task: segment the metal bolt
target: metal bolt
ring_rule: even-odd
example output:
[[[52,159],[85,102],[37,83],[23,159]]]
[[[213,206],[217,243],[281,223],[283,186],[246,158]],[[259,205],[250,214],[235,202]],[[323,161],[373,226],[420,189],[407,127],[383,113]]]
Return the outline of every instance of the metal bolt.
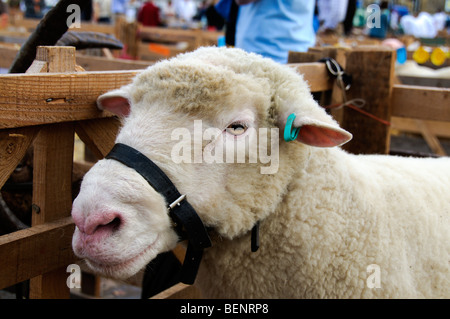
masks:
[[[36,204],[32,204],[32,210],[37,214],[41,213],[40,212],[40,207],[37,205]]]

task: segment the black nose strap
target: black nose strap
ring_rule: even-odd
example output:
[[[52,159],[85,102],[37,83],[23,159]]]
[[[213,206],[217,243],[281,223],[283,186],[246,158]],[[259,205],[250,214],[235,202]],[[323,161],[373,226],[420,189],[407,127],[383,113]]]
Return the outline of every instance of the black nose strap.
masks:
[[[135,149],[124,144],[117,143],[105,158],[109,159],[113,159],[133,169],[137,172],[159,193],[164,197],[168,205],[169,214],[174,223],[174,228],[181,240],[188,239],[188,245],[182,269],[181,282],[188,284],[193,284],[195,280],[203,253],[203,249],[212,245],[207,231],[203,223],[193,207],[188,202],[185,195],[180,194],[178,190],[164,172],[153,162],[147,157]]]

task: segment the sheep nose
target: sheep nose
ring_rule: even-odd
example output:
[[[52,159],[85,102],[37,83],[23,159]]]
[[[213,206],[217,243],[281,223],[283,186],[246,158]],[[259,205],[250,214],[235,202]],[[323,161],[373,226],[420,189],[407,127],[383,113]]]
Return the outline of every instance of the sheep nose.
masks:
[[[80,214],[72,213],[72,216],[75,223],[79,230],[87,235],[92,235],[100,233],[111,233],[115,231],[119,228],[123,221],[122,217],[119,213],[115,212],[95,212],[88,215],[84,218]]]

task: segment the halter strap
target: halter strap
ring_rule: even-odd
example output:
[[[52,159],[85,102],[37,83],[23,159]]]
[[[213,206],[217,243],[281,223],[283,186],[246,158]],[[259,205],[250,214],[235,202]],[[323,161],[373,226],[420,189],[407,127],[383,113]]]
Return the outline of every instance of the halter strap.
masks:
[[[174,223],[174,228],[181,240],[188,239],[188,245],[186,255],[183,264],[181,278],[181,282],[188,284],[193,284],[195,280],[203,253],[203,249],[212,245],[207,231],[203,223],[193,207],[189,203],[186,199],[186,195],[181,195],[168,177],[158,166],[142,153],[131,147],[121,143],[117,143],[105,158],[115,160],[133,169],[137,172],[159,193],[163,196],[168,204],[169,215]]]

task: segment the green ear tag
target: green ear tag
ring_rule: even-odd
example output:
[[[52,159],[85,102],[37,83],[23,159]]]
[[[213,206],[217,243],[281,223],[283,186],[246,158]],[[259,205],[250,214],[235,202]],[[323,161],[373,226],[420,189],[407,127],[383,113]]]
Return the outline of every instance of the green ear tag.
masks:
[[[288,116],[287,121],[284,132],[284,140],[288,142],[296,139],[300,130],[300,128],[301,127],[292,129],[292,125],[296,117],[296,116],[293,112],[292,114]]]

